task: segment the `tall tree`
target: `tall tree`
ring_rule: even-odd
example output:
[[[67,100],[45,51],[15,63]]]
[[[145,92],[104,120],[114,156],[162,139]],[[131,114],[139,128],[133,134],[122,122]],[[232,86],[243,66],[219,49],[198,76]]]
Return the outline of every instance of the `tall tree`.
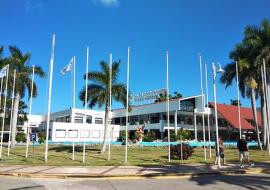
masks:
[[[105,111],[104,131],[102,148],[101,149],[101,153],[104,153],[106,150],[106,141],[108,137],[108,128],[109,104],[110,77],[110,69],[109,65],[105,61],[101,61],[100,64],[101,67],[101,71],[97,71],[89,72],[88,75],[88,79],[93,83],[88,85],[87,90],[88,95],[87,96],[87,102],[85,102],[85,87],[81,90],[79,95],[80,99],[83,103],[83,104],[87,103],[90,108],[92,108],[97,105],[100,108],[104,107]],[[123,104],[126,108],[126,96],[127,90],[125,85],[121,83],[118,82],[118,78],[120,67],[120,61],[117,61],[112,63],[112,84],[111,88],[112,94],[112,99]],[[84,79],[86,79],[86,76],[84,76]]]
[[[30,98],[31,87],[32,79],[31,81],[32,70],[32,66],[27,65],[30,60],[31,56],[30,53],[22,53],[18,48],[14,46],[10,46],[9,48],[10,54],[10,58],[9,56],[8,61],[10,66],[10,70],[16,69],[16,77],[15,94],[15,98],[13,110],[12,128],[11,141],[11,147],[15,147],[15,140],[17,121],[18,112],[19,104],[20,100],[25,96],[26,90],[29,98]],[[40,66],[35,66],[35,75],[36,75],[40,77],[45,77],[45,73]],[[37,86],[35,82],[33,85],[33,97],[36,97],[38,93]],[[10,75],[13,75],[13,72],[10,72]],[[8,88],[11,89],[13,88]]]
[[[243,97],[249,97],[251,100],[251,105],[252,105],[255,124],[255,129],[258,126],[256,118],[256,111],[255,100],[258,96],[262,97],[261,72],[262,59],[265,58],[267,64],[268,70],[270,65],[270,58],[269,60],[270,52],[270,26],[269,21],[265,19],[262,21],[260,26],[248,26],[245,28],[244,37],[241,43],[237,44],[234,49],[230,53],[230,57],[233,61],[225,67],[225,72],[222,76],[220,80],[222,83],[226,84],[226,88],[231,85],[236,76],[235,62],[238,61],[239,71],[239,88]],[[259,135],[257,134],[258,140],[258,144],[261,148],[260,142]],[[254,85],[249,85],[253,83],[257,83],[257,88],[254,88]],[[265,104],[261,100],[261,105]],[[264,124],[263,129],[267,126]],[[261,115],[265,116],[265,112]],[[256,129],[257,133],[260,131]],[[268,85],[269,83],[269,77],[268,79]]]

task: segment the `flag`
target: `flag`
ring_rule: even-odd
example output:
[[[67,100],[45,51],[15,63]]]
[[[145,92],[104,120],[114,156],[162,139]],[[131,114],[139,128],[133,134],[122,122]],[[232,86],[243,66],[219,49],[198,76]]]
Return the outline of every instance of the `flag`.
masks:
[[[71,71],[73,65],[74,59],[73,57],[66,66],[62,69],[61,69],[60,73],[63,75],[65,75],[67,71],[68,72]]]
[[[8,68],[9,70],[9,65],[7,65],[1,69],[0,72],[0,78],[2,78],[6,76],[7,74]]]

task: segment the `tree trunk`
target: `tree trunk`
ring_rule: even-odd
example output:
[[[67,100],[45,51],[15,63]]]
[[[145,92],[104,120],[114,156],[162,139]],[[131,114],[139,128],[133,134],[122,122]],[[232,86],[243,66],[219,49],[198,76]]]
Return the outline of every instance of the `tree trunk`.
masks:
[[[263,139],[263,143],[262,143],[265,148],[267,145],[267,135],[268,119],[267,111],[266,108],[267,110],[266,103],[264,97],[261,96],[261,111],[262,129]]]
[[[13,111],[12,125],[11,132],[11,148],[13,148],[15,146],[16,140],[15,141],[16,135],[17,122],[18,110],[20,98],[20,94],[18,93],[16,93],[14,104]]]
[[[253,114],[255,123],[255,127],[257,136],[258,147],[262,150],[261,142],[260,141],[260,137],[258,124],[257,117],[256,103],[254,89],[251,89],[251,102]]]
[[[108,133],[108,118],[109,112],[107,104],[105,107],[105,116],[104,127],[104,131],[103,140],[102,147],[100,152],[101,154],[105,153],[107,145]]]

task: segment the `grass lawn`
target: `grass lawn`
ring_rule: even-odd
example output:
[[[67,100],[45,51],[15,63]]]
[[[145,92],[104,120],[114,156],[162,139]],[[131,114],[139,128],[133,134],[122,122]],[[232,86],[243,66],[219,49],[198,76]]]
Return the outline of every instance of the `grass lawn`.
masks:
[[[107,153],[103,154],[99,154],[99,146],[87,146],[86,153],[86,162],[84,165],[82,162],[82,146],[75,146],[75,158],[74,162],[71,158],[72,156],[72,146],[60,145],[49,145],[49,150],[48,161],[46,164],[44,161],[44,152],[45,148],[44,144],[39,146],[35,146],[33,154],[33,148],[29,145],[29,156],[27,160],[25,157],[25,146],[18,146],[11,150],[9,158],[7,155],[7,149],[5,146],[3,149],[2,159],[0,162],[0,164],[19,165],[42,165],[65,166],[81,166],[85,165],[92,166],[120,165],[163,165],[168,164],[167,147],[140,147],[136,146],[132,147],[128,147],[128,163],[126,164],[124,162],[124,156],[125,146],[112,146],[111,151],[111,161],[107,161]],[[216,150],[212,149],[212,159],[207,158],[207,161],[204,161],[204,153],[203,148],[195,148],[192,157],[188,160],[184,160],[183,164],[184,163],[188,164],[203,163],[214,163],[215,151]],[[270,161],[270,157],[266,151],[262,151],[255,149],[251,149],[250,152],[251,159],[255,162]],[[225,149],[226,163],[238,163],[238,151],[235,149]],[[170,164],[179,164],[182,162],[176,159],[172,159]],[[209,150],[207,150],[207,157],[209,157]]]

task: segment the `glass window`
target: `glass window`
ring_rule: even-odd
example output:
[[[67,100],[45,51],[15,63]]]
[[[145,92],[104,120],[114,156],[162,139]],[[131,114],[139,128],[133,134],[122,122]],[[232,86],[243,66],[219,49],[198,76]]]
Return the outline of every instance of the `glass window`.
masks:
[[[95,120],[95,124],[103,124],[103,118],[100,118],[96,117]]]
[[[66,130],[62,129],[56,129],[55,133],[55,137],[58,138],[66,138]]]
[[[92,133],[92,138],[100,138],[100,131],[96,130],[93,130]]]
[[[113,120],[113,124],[118,125],[120,125],[120,118],[114,118]]]
[[[139,120],[138,119],[138,115],[134,116],[130,116],[129,120],[130,118],[130,125],[135,125]]]
[[[150,123],[159,123],[160,121],[159,113],[154,113],[156,114],[150,114]]]
[[[84,138],[89,138],[90,136],[90,130],[81,130],[81,132],[80,137],[82,138],[86,137]]]
[[[148,123],[149,118],[148,114],[146,114],[138,116],[140,117],[139,124],[144,124],[144,122]]]
[[[69,138],[78,138],[78,130],[69,130],[68,133]]]
[[[91,124],[92,122],[92,116],[87,115],[86,118],[86,123]]]
[[[74,123],[83,123],[83,117],[81,116],[75,116],[74,121]]]

